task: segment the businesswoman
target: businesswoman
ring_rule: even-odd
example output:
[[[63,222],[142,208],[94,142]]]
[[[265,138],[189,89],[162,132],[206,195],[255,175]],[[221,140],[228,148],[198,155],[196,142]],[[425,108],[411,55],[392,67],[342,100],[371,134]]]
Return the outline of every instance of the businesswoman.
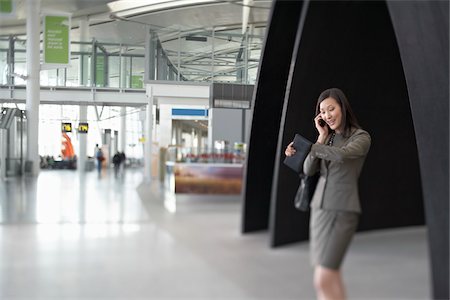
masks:
[[[345,254],[357,227],[361,210],[358,191],[358,179],[371,143],[370,135],[360,127],[345,95],[340,89],[330,88],[321,93],[317,101],[314,125],[318,132],[318,137],[316,143],[312,145],[311,150],[305,160],[303,167],[303,172],[310,176],[320,171],[320,177],[311,203],[310,236],[311,260],[314,267],[314,283],[318,299],[323,300],[327,299],[334,300],[347,298],[340,268]],[[294,155],[295,150],[290,142],[285,151],[286,156]]]

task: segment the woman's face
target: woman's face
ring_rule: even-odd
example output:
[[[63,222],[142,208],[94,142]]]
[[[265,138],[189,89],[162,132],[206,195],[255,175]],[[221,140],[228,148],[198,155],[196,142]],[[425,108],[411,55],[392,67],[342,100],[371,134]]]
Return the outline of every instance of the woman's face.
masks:
[[[341,108],[338,102],[333,98],[330,97],[325,99],[319,104],[320,114],[323,120],[328,124],[331,129],[337,131],[335,132],[340,133],[342,130],[342,113]]]

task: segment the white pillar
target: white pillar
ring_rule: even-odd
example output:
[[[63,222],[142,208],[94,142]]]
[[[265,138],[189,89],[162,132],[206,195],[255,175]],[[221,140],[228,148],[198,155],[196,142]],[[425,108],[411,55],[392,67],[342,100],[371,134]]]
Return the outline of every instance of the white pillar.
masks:
[[[7,130],[5,129],[0,129],[0,180],[2,180],[6,178],[6,162],[7,144]]]
[[[29,170],[32,175],[37,175],[39,171],[39,149],[38,145],[39,121],[40,86],[40,26],[40,0],[27,0],[27,13],[26,30],[27,34],[26,49],[26,60],[27,74],[28,78],[26,84],[26,105],[27,127],[27,161],[32,162],[32,168]]]
[[[120,64],[121,68],[120,69],[120,88],[123,89],[127,88],[129,80],[127,80],[128,67],[127,60],[128,62],[127,57],[123,56],[124,53],[125,55],[127,51],[127,47],[122,47],[121,50],[121,55],[120,60],[121,58]]]
[[[85,17],[79,21],[79,38],[80,42],[87,42],[89,39],[89,26],[88,19],[89,18]],[[79,86],[86,86],[87,84],[87,76],[83,75],[87,73],[84,67],[88,66],[85,61],[87,58],[81,55],[79,59],[78,81]],[[87,48],[84,44],[80,44],[80,52],[84,52]],[[80,113],[81,115],[81,110]]]
[[[78,133],[79,143],[77,167],[80,174],[84,174],[87,158],[87,134],[83,133]],[[83,17],[79,22],[79,36],[81,42],[87,42],[89,38],[89,25],[87,17]],[[86,64],[84,62],[84,58],[80,55],[79,62],[79,78],[78,76],[80,86],[85,86],[87,82],[87,78],[82,74],[86,74],[84,68]],[[80,105],[79,110],[79,122],[87,122],[88,107],[85,105]],[[80,47],[81,52],[85,52],[86,46],[82,44]]]
[[[152,143],[153,121],[153,99],[152,90],[150,89],[149,101],[147,107],[145,125],[146,123],[144,135],[145,136],[144,159],[144,179],[147,183],[151,181],[151,170],[152,148]]]
[[[197,143],[196,145],[198,153],[199,155],[202,151],[202,130],[198,129],[196,130],[197,138]]]
[[[126,146],[126,107],[122,107],[121,110],[121,117],[120,136],[120,150],[121,152],[125,152]]]
[[[120,151],[125,152],[126,144],[126,107],[122,107],[121,110],[121,117],[120,138]],[[120,83],[120,88],[123,89],[127,87],[127,70],[128,68],[127,61],[126,57],[122,56],[121,57]],[[121,50],[121,54],[125,54],[127,51],[127,47],[122,47]]]
[[[115,154],[111,152],[113,151],[112,138],[113,134],[111,129],[104,129],[104,131],[103,146],[107,146],[108,152],[109,153],[105,153],[106,155],[105,154],[107,161],[107,168],[109,168],[109,163],[111,162],[111,158]]]
[[[87,159],[87,134],[85,133],[78,133],[79,143],[78,159],[77,163],[77,167],[80,173],[84,173]],[[79,122],[87,122],[87,113],[88,107],[85,105],[80,105]]]

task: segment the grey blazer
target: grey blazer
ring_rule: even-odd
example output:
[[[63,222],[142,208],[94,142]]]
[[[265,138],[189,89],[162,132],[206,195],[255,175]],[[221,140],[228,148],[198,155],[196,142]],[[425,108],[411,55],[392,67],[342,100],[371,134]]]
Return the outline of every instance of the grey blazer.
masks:
[[[327,210],[335,210],[344,211],[361,212],[358,187],[358,179],[371,144],[371,137],[367,132],[361,129],[355,129],[347,139],[341,135],[339,143],[334,142],[336,146],[329,146],[325,144],[313,144],[310,152],[306,158],[303,166],[303,170],[306,175],[311,176],[320,170],[320,176],[311,204],[311,208],[319,208]]]

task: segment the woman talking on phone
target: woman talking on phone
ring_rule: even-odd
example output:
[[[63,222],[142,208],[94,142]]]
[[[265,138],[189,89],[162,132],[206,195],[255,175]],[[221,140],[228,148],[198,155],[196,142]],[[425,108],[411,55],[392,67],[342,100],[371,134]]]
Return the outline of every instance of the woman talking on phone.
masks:
[[[319,134],[316,143],[312,145],[311,150],[304,162],[303,171],[306,175],[311,176],[320,171],[320,177],[311,202],[310,235],[310,247],[312,264],[314,268],[314,283],[318,299],[323,300],[331,300],[346,299],[346,293],[340,269],[345,254],[357,227],[361,211],[358,188],[358,179],[371,143],[370,135],[360,127],[345,95],[340,89],[330,88],[321,93],[317,101],[314,125]],[[290,142],[285,151],[286,156],[294,155],[295,150]]]

